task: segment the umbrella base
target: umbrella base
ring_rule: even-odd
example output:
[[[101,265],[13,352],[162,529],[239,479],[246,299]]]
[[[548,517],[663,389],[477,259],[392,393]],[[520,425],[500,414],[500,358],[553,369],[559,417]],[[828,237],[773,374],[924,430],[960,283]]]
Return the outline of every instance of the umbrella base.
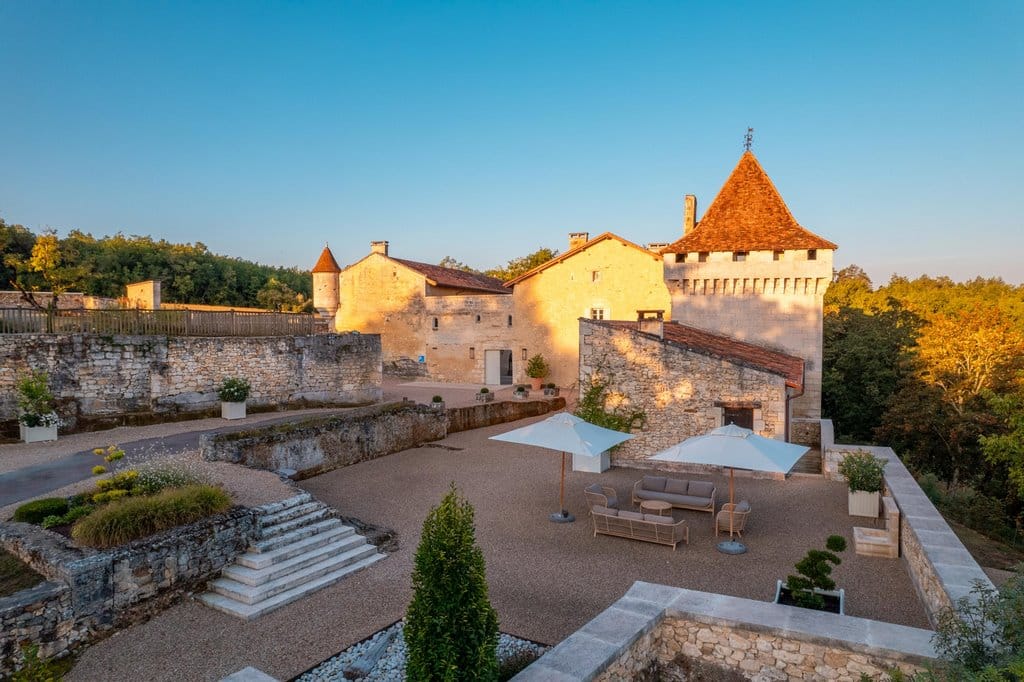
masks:
[[[550,514],[549,516],[549,520],[556,523],[569,523],[575,521],[575,517],[571,514],[564,510],[563,511]]]
[[[736,555],[744,553],[747,551],[747,547],[743,543],[733,540],[721,542],[717,546],[718,550],[723,553],[732,555]]]

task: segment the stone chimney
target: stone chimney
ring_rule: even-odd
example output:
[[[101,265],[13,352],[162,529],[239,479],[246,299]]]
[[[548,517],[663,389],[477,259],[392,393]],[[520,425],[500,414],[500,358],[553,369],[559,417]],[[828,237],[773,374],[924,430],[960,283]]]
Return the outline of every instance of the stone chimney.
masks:
[[[695,195],[687,194],[684,199],[683,235],[690,233],[694,229],[696,222],[696,210],[697,208]]]
[[[647,250],[651,251],[655,253],[659,253],[664,248],[671,244],[667,242],[653,242],[646,245]]]
[[[577,248],[589,241],[589,232],[574,232],[569,234],[569,250]]]
[[[371,247],[371,253],[378,253],[388,257],[389,251],[389,242],[385,240],[383,241],[371,241],[370,245]]]
[[[637,310],[637,318],[638,322],[637,327],[638,331],[645,333],[656,335],[660,338],[664,338],[664,310]]]

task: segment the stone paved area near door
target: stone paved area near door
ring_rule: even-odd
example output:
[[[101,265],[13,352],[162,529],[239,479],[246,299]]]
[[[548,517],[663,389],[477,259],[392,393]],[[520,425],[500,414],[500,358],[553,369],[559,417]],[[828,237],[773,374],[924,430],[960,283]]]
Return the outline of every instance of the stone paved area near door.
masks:
[[[624,594],[636,579],[763,600],[773,598],[776,578],[784,578],[809,547],[821,547],[827,534],[838,533],[852,540],[852,526],[865,524],[846,515],[846,485],[812,477],[781,481],[737,477],[737,493],[754,506],[745,539],[750,551],[741,557],[718,554],[710,514],[675,511],[691,523],[691,542],[674,552],[669,547],[604,536],[593,537],[581,490],[593,480],[614,486],[623,500],[640,471],[617,468],[603,474],[568,474],[567,505],[579,519],[575,524],[553,525],[546,516],[557,507],[559,455],[555,452],[486,440],[523,422],[456,434],[431,447],[420,447],[302,481],[301,486],[347,515],[398,530],[400,549],[388,558],[346,580],[248,624],[189,601],[86,649],[68,680],[216,680],[249,664],[285,680],[401,618],[409,601],[412,560],[424,516],[454,481],[477,509],[477,535],[485,555],[492,599],[504,631],[548,644],[561,640]],[[927,619],[902,561],[855,556],[851,544],[834,576],[847,593],[847,610],[850,614],[927,628]],[[720,503],[726,491],[726,478],[718,476]]]

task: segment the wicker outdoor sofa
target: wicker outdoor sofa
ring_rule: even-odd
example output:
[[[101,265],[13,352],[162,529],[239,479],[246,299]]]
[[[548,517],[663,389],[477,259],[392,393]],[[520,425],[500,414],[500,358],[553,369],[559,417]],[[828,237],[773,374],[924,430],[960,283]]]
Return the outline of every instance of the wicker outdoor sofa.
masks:
[[[676,508],[707,512],[714,515],[716,499],[716,488],[711,482],[674,479],[658,476],[645,476],[635,483],[632,492],[632,503],[637,504],[644,500],[657,500],[667,502]]]
[[[675,549],[680,542],[688,543],[688,527],[685,520],[674,521],[673,517],[618,510],[595,505],[591,510],[594,527],[594,535],[603,534],[668,545]]]

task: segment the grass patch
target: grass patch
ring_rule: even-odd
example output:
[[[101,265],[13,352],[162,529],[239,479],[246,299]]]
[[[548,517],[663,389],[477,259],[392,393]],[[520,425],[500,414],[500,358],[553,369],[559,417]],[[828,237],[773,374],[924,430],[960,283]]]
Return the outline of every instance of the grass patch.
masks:
[[[0,549],[0,597],[6,597],[27,588],[32,587],[44,581],[44,578],[13,555]]]
[[[171,488],[152,496],[128,498],[111,503],[76,522],[72,530],[72,538],[85,545],[95,547],[114,547],[177,526],[190,523],[228,509],[231,505],[231,497],[221,489],[208,485],[194,485],[181,488]]]

